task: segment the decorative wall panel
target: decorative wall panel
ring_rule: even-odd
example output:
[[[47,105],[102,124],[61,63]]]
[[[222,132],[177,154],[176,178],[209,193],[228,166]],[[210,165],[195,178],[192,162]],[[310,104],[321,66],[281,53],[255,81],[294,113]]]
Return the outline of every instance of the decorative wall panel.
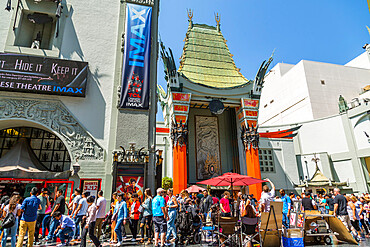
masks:
[[[221,164],[219,136],[218,123],[217,117],[207,116],[195,116],[196,156],[196,165],[197,179],[202,180],[221,175]]]
[[[60,137],[71,153],[71,159],[74,160],[104,160],[104,150],[94,139],[79,123],[64,105],[64,104],[57,100],[40,100],[21,98],[0,97],[0,120],[10,120],[14,119],[21,120],[28,120],[42,124],[60,135]]]

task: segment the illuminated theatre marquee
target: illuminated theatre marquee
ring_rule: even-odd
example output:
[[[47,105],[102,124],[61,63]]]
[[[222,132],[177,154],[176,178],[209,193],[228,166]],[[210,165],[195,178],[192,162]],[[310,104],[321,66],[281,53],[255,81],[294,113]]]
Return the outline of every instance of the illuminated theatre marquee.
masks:
[[[87,62],[83,62],[42,57],[5,53],[0,53],[0,90],[5,91],[11,91],[33,93],[52,94],[59,95],[85,97],[87,78],[88,64]]]

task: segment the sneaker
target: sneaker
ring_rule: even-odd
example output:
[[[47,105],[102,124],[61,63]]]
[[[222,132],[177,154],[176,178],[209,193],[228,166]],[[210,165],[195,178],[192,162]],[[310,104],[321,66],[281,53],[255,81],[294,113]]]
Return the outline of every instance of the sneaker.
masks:
[[[72,237],[69,237],[66,242],[66,245],[69,245],[72,240]]]
[[[137,239],[133,238],[132,237],[131,242],[136,242],[136,240]]]
[[[119,240],[115,246],[121,246],[122,244]]]

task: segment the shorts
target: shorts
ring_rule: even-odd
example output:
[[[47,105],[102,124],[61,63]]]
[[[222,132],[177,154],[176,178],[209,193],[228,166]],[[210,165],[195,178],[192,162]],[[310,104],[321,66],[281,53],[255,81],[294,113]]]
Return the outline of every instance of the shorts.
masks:
[[[352,220],[350,221],[352,225],[356,231],[361,231],[359,224],[359,220]]]
[[[350,231],[352,227],[350,220],[349,215],[338,215],[338,217],[342,222],[346,228]]]
[[[155,216],[154,215],[153,220],[155,231],[156,233],[160,232],[161,233],[166,233],[167,231],[167,224],[165,218],[164,220],[164,216]]]

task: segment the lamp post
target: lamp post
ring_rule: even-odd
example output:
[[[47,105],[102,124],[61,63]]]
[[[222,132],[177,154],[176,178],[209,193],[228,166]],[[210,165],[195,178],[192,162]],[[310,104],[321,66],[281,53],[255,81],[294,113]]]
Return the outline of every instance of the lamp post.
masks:
[[[152,15],[152,26],[151,49],[150,72],[150,97],[149,120],[149,135],[148,139],[149,155],[149,160],[147,172],[147,186],[153,191],[155,191],[155,180],[156,158],[156,120],[157,98],[157,70],[158,46],[157,42],[158,36],[158,24],[159,4],[159,0],[154,0],[154,3]]]

